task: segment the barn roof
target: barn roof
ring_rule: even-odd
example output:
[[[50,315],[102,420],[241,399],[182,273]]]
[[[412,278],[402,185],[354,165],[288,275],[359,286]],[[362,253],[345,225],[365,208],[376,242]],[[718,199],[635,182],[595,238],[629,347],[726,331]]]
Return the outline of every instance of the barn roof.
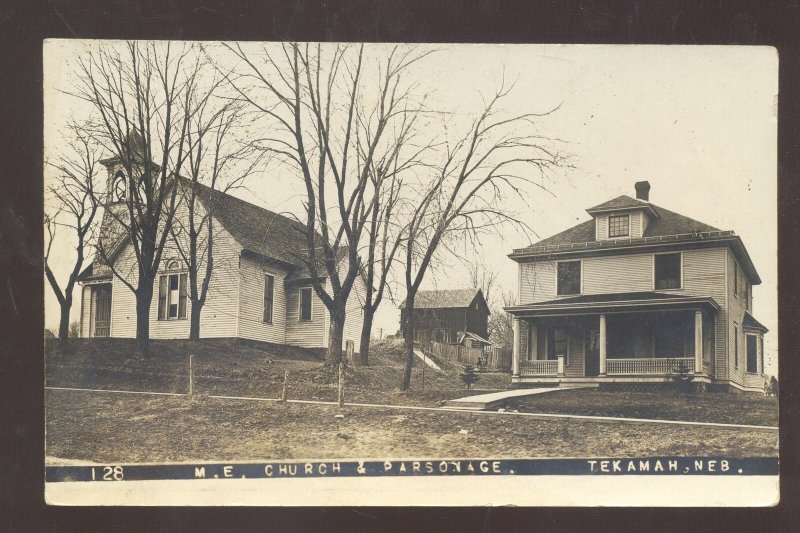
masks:
[[[414,309],[460,308],[465,308],[470,306],[478,294],[482,294],[480,288],[470,288],[468,289],[432,290],[424,290],[418,291],[415,297],[414,304]],[[400,306],[401,309],[405,308],[406,301],[403,301]]]

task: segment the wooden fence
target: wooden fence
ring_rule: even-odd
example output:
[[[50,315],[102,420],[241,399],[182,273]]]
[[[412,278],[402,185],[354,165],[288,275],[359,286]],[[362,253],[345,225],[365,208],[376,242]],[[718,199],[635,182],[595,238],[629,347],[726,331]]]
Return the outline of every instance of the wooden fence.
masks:
[[[459,363],[472,365],[481,370],[498,371],[509,371],[511,368],[511,350],[496,347],[476,348],[471,348],[458,345],[445,344],[436,342],[430,342],[424,349],[434,356],[443,360],[459,362]]]

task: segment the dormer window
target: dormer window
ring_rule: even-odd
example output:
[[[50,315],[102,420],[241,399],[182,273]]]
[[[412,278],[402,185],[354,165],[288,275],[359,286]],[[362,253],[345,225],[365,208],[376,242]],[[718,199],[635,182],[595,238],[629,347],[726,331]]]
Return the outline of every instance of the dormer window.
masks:
[[[630,235],[630,214],[625,214],[623,215],[610,215],[608,221],[608,230],[609,238],[620,237],[626,237]]]

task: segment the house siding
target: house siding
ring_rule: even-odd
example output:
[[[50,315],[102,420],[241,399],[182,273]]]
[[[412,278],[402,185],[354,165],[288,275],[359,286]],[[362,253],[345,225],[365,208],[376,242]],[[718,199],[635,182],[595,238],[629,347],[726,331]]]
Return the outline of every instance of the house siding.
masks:
[[[87,338],[92,336],[90,332],[92,301],[92,291],[90,285],[85,285],[81,287],[81,318],[80,323],[81,327],[80,336],[83,338]]]
[[[366,294],[366,288],[362,279],[359,275],[354,282],[348,301],[346,308],[346,317],[343,338],[343,348],[346,348],[346,340],[352,340],[354,344],[354,349],[357,353],[359,350],[364,317],[363,313]]]
[[[237,322],[237,296],[238,257],[241,249],[229,233],[217,225],[215,229],[214,252],[214,266],[205,304],[201,313],[200,338],[231,337],[236,336]],[[136,334],[136,297],[119,276],[135,287],[138,281],[138,271],[133,246],[129,242],[115,262],[116,274],[113,279],[111,325],[111,337],[133,338]],[[150,337],[154,339],[188,338],[190,326],[191,301],[187,299],[186,319],[158,320],[158,292],[159,276],[166,271],[164,267],[170,259],[176,259],[182,265],[176,242],[172,239],[168,239],[162,253],[162,267],[155,281],[150,310]],[[180,209],[176,214],[187,220],[185,210]],[[200,271],[204,272],[204,263],[201,262]]]
[[[326,327],[328,311],[317,295],[312,289],[312,320],[304,322],[299,320],[299,289],[307,287],[311,287],[311,284],[296,286],[291,286],[286,289],[286,344],[309,348],[318,348],[326,346]]]
[[[729,321],[727,332],[728,336],[726,345],[728,349],[727,357],[730,371],[728,378],[735,383],[749,387],[762,387],[764,380],[763,373],[746,373],[746,336],[742,326],[745,311],[749,303],[747,297],[741,291],[736,296],[734,283],[738,277],[741,284],[744,274],[732,253],[728,251],[727,258],[727,271],[728,275],[727,290]],[[757,368],[760,372],[762,356],[760,341],[757,345],[758,353]],[[734,332],[734,326],[738,326],[738,367],[735,363],[736,359],[736,336]],[[733,273],[735,269],[739,269],[738,276]]]
[[[239,286],[240,295],[239,302],[239,337],[254,340],[281,344],[286,343],[287,305],[286,291],[284,287],[284,279],[287,273],[285,269],[247,257],[240,258]],[[268,274],[274,277],[273,307],[272,323],[263,322],[265,279]]]

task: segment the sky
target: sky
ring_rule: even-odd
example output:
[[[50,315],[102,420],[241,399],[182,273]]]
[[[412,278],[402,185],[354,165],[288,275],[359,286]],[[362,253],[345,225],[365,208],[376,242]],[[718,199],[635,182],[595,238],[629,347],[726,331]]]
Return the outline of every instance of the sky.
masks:
[[[777,133],[778,53],[771,47],[718,46],[565,45],[458,45],[433,45],[434,52],[416,65],[415,73],[424,89],[433,91],[429,104],[467,117],[481,108],[481,94],[491,94],[502,79],[514,80],[514,87],[502,107],[512,113],[558,110],[541,121],[540,126],[547,135],[561,139],[574,167],[559,174],[547,192],[531,190],[526,204],[509,199],[509,207],[523,214],[524,221],[537,233],[530,238],[512,230],[482,240],[476,256],[499,275],[497,293],[517,290],[517,265],[506,256],[512,251],[589,219],[585,209],[622,194],[634,196],[634,183],[645,179],[651,183],[650,199],[653,203],[724,230],[733,230],[742,238],[764,283],[753,289],[754,315],[771,330],[765,338],[766,373],[777,374],[778,337],[777,282]],[[67,117],[87,112],[80,103],[65,93],[71,60],[97,42],[52,39],[44,47],[45,159],[56,154]],[[240,194],[249,201],[275,211],[303,212],[293,176],[269,169]],[[465,266],[452,257],[422,287],[468,287],[470,283]],[[400,324],[397,306],[387,300],[377,314],[375,332],[394,333]],[[55,328],[58,323],[58,306],[50,288],[45,288],[45,326]],[[71,253],[65,242],[54,253],[54,270],[64,278]],[[366,54],[383,54],[387,45],[367,45]],[[79,302],[72,311],[78,319]]]

